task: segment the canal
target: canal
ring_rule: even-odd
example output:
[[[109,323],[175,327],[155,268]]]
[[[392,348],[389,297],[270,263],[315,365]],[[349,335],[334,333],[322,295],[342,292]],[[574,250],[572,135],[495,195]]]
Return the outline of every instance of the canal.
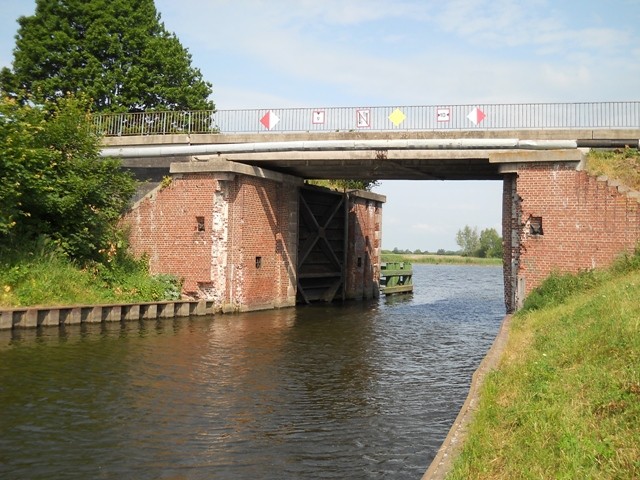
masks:
[[[0,332],[0,478],[15,479],[296,479],[419,479],[436,453],[466,397],[471,376],[494,339],[504,315],[501,267],[414,265],[414,295],[363,303],[323,305],[235,315]]]

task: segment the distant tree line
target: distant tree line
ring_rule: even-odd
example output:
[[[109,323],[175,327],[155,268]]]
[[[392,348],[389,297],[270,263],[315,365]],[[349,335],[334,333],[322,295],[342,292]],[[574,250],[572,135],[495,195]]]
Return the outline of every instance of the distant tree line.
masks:
[[[471,227],[467,225],[456,233],[456,242],[462,249],[458,251],[453,251],[442,249],[437,249],[436,255],[460,255],[472,257],[487,258],[502,258],[503,247],[502,246],[502,239],[494,228],[488,228],[483,230],[478,233],[477,227]],[[418,249],[413,250],[407,249],[400,249],[396,247],[392,250],[383,250],[382,253],[405,254],[411,254],[415,255],[426,254],[432,253]]]
[[[471,256],[483,258],[501,258],[503,252],[502,239],[494,228],[483,229],[478,235],[478,228],[465,225],[465,227],[459,230],[456,235],[456,242],[461,248],[462,255],[467,256]]]
[[[382,253],[389,254],[419,255],[459,255],[461,252],[442,249],[439,249],[435,252],[429,252],[428,250],[414,249],[416,250],[404,249],[400,249],[396,247],[392,250],[382,250]]]

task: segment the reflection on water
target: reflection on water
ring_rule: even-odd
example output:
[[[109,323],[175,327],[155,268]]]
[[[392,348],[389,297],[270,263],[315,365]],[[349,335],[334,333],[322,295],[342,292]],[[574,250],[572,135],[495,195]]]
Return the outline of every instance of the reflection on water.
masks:
[[[484,267],[414,266],[415,295],[385,299],[371,303],[353,303],[201,318],[0,332],[0,478],[125,478],[150,479],[419,478],[431,461],[464,400],[471,376],[493,339],[504,314],[501,269]]]

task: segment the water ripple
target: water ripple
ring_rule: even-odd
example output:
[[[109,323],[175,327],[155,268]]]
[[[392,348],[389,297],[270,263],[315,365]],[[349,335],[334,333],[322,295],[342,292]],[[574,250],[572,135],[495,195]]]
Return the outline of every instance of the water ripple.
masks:
[[[484,267],[416,266],[414,276],[416,292],[411,297],[383,299],[377,302],[325,305],[217,317],[0,333],[0,432],[0,478],[135,479],[283,478],[308,479],[419,478],[435,454],[465,398],[472,374],[492,341],[503,316],[501,269]]]

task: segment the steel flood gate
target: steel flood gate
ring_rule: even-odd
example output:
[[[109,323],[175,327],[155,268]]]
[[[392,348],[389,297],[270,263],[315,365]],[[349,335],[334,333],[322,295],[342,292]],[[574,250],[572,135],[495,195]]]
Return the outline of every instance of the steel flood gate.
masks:
[[[347,235],[348,203],[346,194],[312,186],[300,187],[299,207],[298,264],[297,303],[310,303],[316,301],[330,302],[336,299],[345,300],[345,275],[347,248]]]

